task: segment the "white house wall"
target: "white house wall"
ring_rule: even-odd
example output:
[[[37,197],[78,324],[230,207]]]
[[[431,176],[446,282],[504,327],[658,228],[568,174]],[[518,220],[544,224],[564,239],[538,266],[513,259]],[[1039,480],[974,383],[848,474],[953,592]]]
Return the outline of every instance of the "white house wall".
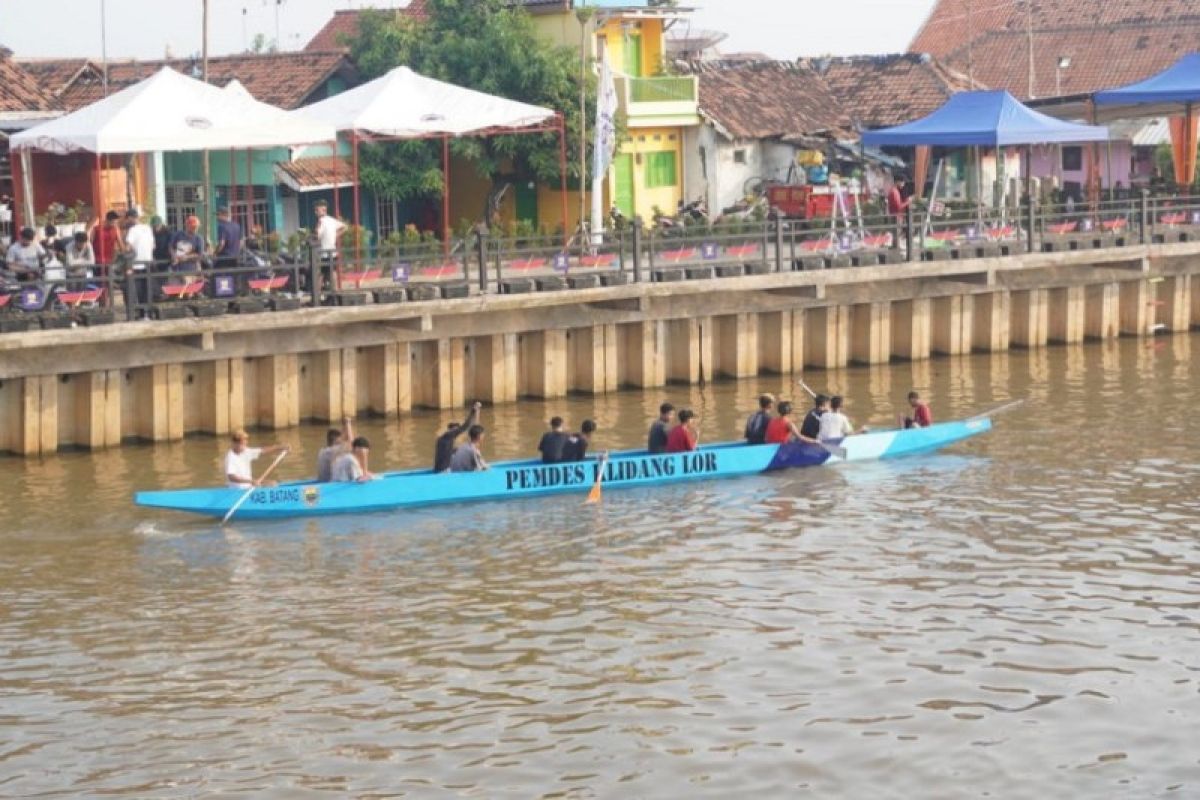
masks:
[[[792,145],[771,141],[730,141],[709,124],[685,130],[684,146],[685,180],[688,187],[688,201],[704,196],[711,212],[715,215],[743,199],[746,185],[751,179],[786,180],[790,167],[794,160],[796,148]],[[744,164],[738,161],[739,150],[744,158]]]

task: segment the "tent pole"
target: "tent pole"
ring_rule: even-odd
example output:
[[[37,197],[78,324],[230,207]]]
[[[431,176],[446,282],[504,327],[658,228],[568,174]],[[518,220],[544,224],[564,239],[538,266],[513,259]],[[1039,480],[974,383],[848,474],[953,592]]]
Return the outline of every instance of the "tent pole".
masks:
[[[448,135],[442,134],[443,149],[443,252],[444,258],[448,260],[449,256],[451,232],[450,227],[450,177],[449,154],[449,139]]]
[[[565,249],[569,243],[568,204],[566,130],[565,117],[561,112],[558,116],[558,124],[560,159],[560,185],[562,212],[562,220],[564,245]]]
[[[234,148],[229,148],[229,168],[230,172],[229,179],[229,189],[226,205],[230,210],[232,220],[233,217],[233,211],[235,196],[237,189],[237,168]]]
[[[25,221],[23,227],[34,227],[36,219],[35,208],[35,201],[32,177],[32,154],[30,150],[22,149],[20,157],[21,171],[22,175],[20,187],[22,198],[21,206],[27,221]],[[16,233],[15,228],[11,240],[16,241]]]
[[[340,194],[337,177],[338,177],[338,139],[333,140],[333,188],[332,186],[334,209],[334,216],[340,220]]]
[[[254,194],[253,179],[253,169],[252,150],[247,148],[245,152],[246,158],[246,183],[247,197],[246,228],[243,232],[243,241],[250,235],[254,226],[253,217],[253,198]],[[264,248],[264,243],[260,242],[259,246]]]
[[[361,260],[361,233],[359,171],[358,149],[359,145],[357,130],[351,130],[352,157],[353,209],[355,232],[355,259],[357,265]]]

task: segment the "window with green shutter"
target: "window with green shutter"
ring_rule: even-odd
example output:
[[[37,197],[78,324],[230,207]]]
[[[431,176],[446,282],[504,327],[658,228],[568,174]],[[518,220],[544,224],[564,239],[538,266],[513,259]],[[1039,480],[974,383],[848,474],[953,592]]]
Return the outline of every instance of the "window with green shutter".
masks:
[[[645,153],[645,185],[647,189],[656,188],[671,187],[675,186],[677,181],[676,172],[676,153],[672,151]]]

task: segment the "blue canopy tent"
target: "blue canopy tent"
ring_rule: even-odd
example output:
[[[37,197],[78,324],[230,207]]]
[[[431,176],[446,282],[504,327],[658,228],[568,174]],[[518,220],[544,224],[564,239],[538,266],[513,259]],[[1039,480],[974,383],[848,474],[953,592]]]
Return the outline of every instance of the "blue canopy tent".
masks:
[[[865,132],[862,137],[863,144],[869,146],[972,146],[999,147],[1021,145],[1107,141],[1109,134],[1107,128],[1061,121],[1037,112],[1023,105],[1006,91],[973,91],[955,94],[940,108],[923,118],[894,127]]]
[[[1149,117],[1172,116],[1171,131],[1177,184],[1188,185],[1194,180],[1196,169],[1198,128],[1200,123],[1195,117],[1194,108],[1200,104],[1200,53],[1193,53],[1184,56],[1165,70],[1142,81],[1119,88],[1097,92],[1093,97],[1093,118],[1103,107],[1106,118]]]

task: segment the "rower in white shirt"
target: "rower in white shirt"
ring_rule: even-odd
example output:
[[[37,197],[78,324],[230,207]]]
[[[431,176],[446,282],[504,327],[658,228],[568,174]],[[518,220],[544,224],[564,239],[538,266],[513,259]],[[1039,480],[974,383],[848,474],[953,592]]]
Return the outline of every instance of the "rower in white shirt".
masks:
[[[820,416],[820,427],[818,438],[820,442],[835,442],[855,433],[854,428],[849,419],[842,411],[844,400],[842,396],[833,396],[830,401],[830,410]]]
[[[231,436],[231,446],[225,457],[224,466],[228,488],[246,488],[262,485],[262,481],[253,479],[252,462],[262,455],[268,455],[290,449],[285,445],[277,444],[262,448],[253,448],[248,446],[248,435],[244,430],[238,429]],[[268,481],[265,485],[272,486],[276,485],[274,481]]]

